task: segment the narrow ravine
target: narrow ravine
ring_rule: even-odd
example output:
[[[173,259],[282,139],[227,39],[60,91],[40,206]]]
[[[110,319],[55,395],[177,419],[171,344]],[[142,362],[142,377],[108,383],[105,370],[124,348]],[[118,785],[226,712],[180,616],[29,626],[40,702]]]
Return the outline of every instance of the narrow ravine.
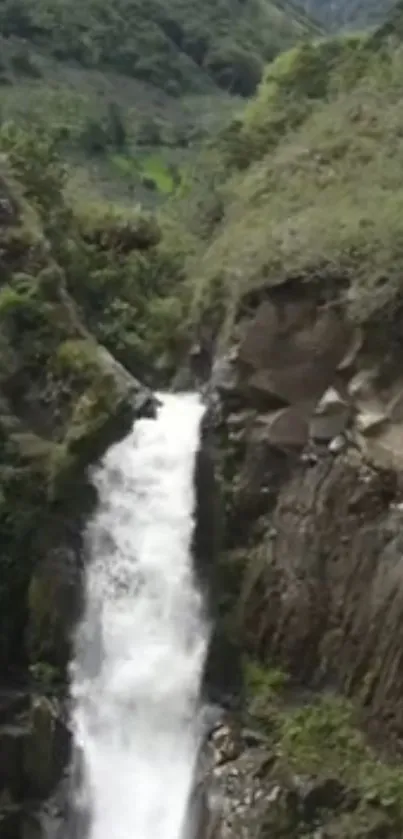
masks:
[[[79,794],[88,814],[79,836],[84,839],[190,839],[187,812],[200,740],[200,686],[208,639],[208,628],[204,613],[202,597],[196,586],[191,551],[195,504],[194,471],[203,407],[196,394],[164,395],[157,419],[139,420],[127,438],[110,449],[93,477],[99,496],[99,507],[87,530],[89,558],[86,575],[86,608],[77,634],[76,655],[72,668],[73,722],[75,745],[82,767]]]

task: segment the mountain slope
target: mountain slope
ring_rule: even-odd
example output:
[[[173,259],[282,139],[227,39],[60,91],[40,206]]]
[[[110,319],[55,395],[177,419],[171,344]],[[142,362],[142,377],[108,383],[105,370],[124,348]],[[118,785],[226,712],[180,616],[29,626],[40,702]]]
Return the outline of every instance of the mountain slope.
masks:
[[[299,0],[301,7],[329,30],[333,29],[370,27],[380,24],[387,16],[393,8],[395,0],[352,0]]]
[[[44,126],[61,138],[62,152],[69,160],[75,172],[75,188],[129,201],[136,200],[152,206],[169,196],[177,187],[184,169],[202,138],[223,125],[240,98],[253,93],[265,62],[317,28],[291,0],[280,6],[271,0],[224,0],[193,3],[188,0],[117,0],[113,5],[103,0],[37,0],[6,0],[0,4],[0,122],[11,120],[20,124]]]
[[[402,45],[386,46],[380,38],[349,36],[296,47],[270,65],[257,97],[222,138],[222,155],[231,174],[220,194],[221,210],[212,238],[197,266],[196,296],[203,307],[221,301],[223,320],[243,293],[262,284],[274,285],[292,277],[310,283],[322,276],[324,288],[329,283],[333,291],[339,287],[347,297],[350,314],[362,322],[401,305],[403,179],[401,89],[403,54]]]
[[[161,0],[118,0],[113,4],[95,0],[83,4],[75,0],[42,0],[34,6],[27,0],[6,0],[0,11],[0,30],[6,37],[17,36],[35,43],[60,60],[73,61],[87,67],[111,67],[120,72],[174,91],[206,88],[211,80],[219,86],[244,95],[250,94],[258,81],[262,61],[269,60],[299,37],[314,29],[314,25],[301,14],[295,15],[286,4],[283,8],[268,0],[250,0],[246,3],[241,0],[209,0],[196,6],[187,0],[175,0],[169,4]]]

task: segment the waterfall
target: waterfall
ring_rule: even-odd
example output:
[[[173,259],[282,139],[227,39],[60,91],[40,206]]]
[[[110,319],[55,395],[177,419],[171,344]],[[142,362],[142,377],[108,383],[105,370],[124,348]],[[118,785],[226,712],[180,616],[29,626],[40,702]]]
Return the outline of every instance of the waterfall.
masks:
[[[209,635],[201,596],[194,578],[191,551],[195,500],[194,471],[203,408],[196,394],[162,395],[158,418],[139,420],[127,438],[110,449],[92,477],[98,492],[98,508],[86,531],[89,559],[86,570],[86,606],[77,634],[75,661],[72,666],[73,729],[76,749],[81,759],[80,794],[87,812],[86,827],[80,833],[80,839],[189,839],[187,814],[201,734],[199,722],[200,685]]]

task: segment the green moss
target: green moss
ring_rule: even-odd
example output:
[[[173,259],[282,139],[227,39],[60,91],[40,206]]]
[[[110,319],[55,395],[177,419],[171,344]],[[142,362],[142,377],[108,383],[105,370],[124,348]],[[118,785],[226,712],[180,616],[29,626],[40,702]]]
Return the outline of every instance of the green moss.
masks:
[[[71,452],[77,452],[88,441],[93,439],[95,433],[104,427],[105,422],[118,401],[118,395],[114,395],[114,379],[106,376],[101,380],[95,383],[82,394],[76,403],[66,437],[66,442]]]
[[[53,502],[68,498],[71,489],[85,473],[87,466],[97,461],[111,443],[129,430],[133,419],[133,394],[128,386],[120,388],[111,372],[105,372],[98,358],[98,367],[93,376],[91,384],[80,393],[76,393],[63,439],[59,445],[53,447],[52,455],[48,463],[48,499]]]
[[[253,697],[263,702],[268,701],[282,692],[287,683],[288,679],[287,675],[281,669],[264,667],[256,662],[246,659],[244,666],[244,676],[246,689]]]
[[[377,836],[376,829],[381,829],[380,835],[391,839],[403,830],[403,765],[399,762],[389,762],[385,756],[381,758],[369,744],[363,731],[359,726],[355,710],[348,701],[333,695],[318,696],[298,705],[298,695],[294,688],[292,704],[288,704],[284,689],[284,673],[248,663],[247,670],[248,711],[254,720],[267,734],[269,751],[268,770],[273,784],[278,783],[285,791],[267,811],[263,835],[293,839],[302,836],[314,836],[310,831],[322,827],[326,836],[359,838],[370,835]],[[329,779],[337,779],[340,790],[334,802],[323,795],[323,802],[312,806],[299,804],[295,795],[295,778],[306,781],[307,789],[325,789]]]
[[[97,373],[99,364],[97,359],[96,346],[91,340],[81,339],[69,339],[60,344],[52,361],[55,372],[62,377],[68,377],[72,375],[84,381],[89,379]]]
[[[336,776],[359,792],[362,800],[365,804],[375,805],[389,814],[396,820],[396,826],[403,827],[403,766],[388,764],[378,759],[374,751],[368,746],[365,736],[357,727],[353,709],[346,701],[335,698],[323,698],[316,703],[286,714],[280,718],[280,753],[291,763],[295,770],[315,774],[328,774]]]

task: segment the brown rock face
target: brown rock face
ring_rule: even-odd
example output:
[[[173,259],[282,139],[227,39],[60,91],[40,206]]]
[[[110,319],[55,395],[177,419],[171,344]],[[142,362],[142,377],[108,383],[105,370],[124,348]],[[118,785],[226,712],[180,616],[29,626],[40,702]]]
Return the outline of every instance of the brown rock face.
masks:
[[[335,459],[327,458],[310,467],[301,466],[281,488],[270,521],[270,532],[262,540],[244,583],[244,609],[241,619],[247,645],[265,658],[279,660],[304,682],[321,685],[332,684],[348,694],[356,696],[379,719],[388,719],[400,737],[403,732],[403,715],[400,699],[403,689],[403,664],[401,642],[403,618],[402,510],[397,500],[400,496],[396,475],[391,472],[381,472],[363,464],[360,454],[350,452]]]
[[[243,552],[243,579],[239,583],[239,635],[244,646],[266,660],[277,661],[307,685],[333,686],[359,699],[374,717],[387,721],[399,738],[403,735],[403,657],[400,638],[403,627],[403,484],[400,476],[403,466],[403,384],[399,357],[380,355],[377,342],[345,322],[342,313],[320,302],[286,297],[284,288],[280,297],[274,293],[257,302],[255,312],[243,317],[237,350],[228,357],[233,375],[230,389],[218,380],[217,387],[222,399],[225,432],[221,431],[228,516],[227,547],[229,558],[227,567],[240,569],[239,554]]]
[[[267,403],[276,399],[291,405],[311,399],[317,401],[331,382],[338,365],[342,360],[350,332],[337,313],[330,309],[319,310],[303,300],[294,302],[277,304],[268,300],[261,303],[242,340],[238,351],[238,362],[243,372],[242,378],[245,391],[250,393],[252,400],[267,399]]]

